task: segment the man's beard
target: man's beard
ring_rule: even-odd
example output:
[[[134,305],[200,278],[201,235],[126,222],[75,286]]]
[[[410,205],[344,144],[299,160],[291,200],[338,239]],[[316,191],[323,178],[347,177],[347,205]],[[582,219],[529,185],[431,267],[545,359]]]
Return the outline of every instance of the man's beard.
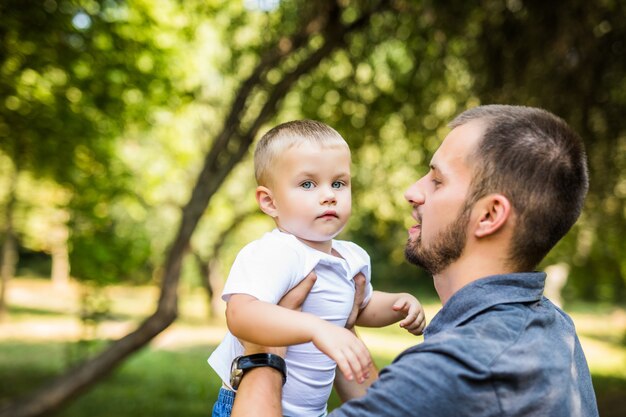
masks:
[[[452,223],[444,230],[437,235],[429,246],[422,245],[422,237],[421,230],[416,242],[409,239],[405,248],[405,258],[411,263],[423,268],[432,275],[436,275],[445,269],[461,256],[467,240],[467,226],[469,222],[471,207],[465,206],[462,211]]]

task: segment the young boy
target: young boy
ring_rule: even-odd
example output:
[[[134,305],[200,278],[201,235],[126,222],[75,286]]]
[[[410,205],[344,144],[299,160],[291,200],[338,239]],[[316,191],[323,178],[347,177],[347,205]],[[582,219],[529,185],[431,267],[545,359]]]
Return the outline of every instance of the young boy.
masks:
[[[227,321],[230,332],[210,357],[208,361],[224,382],[213,411],[213,416],[229,416],[234,393],[229,384],[231,362],[244,352],[237,338],[268,346],[289,346],[286,357],[287,376],[283,391],[283,411],[287,416],[316,417],[324,415],[337,367],[349,381],[370,360],[368,351],[355,335],[344,327],[352,308],[355,289],[353,278],[361,272],[366,278],[365,300],[360,309],[356,324],[369,327],[382,327],[396,322],[413,334],[421,334],[425,324],[423,309],[417,299],[409,294],[393,294],[373,291],[370,281],[370,260],[366,252],[354,243],[332,239],[345,227],[351,212],[351,160],[349,146],[335,130],[320,122],[303,120],[281,124],[263,135],[256,149],[254,158],[257,183],[256,197],[261,210],[273,218],[277,228],[243,248],[234,262],[222,296],[227,303]],[[283,296],[312,271],[316,271],[317,279],[300,312],[286,309],[276,305]]]

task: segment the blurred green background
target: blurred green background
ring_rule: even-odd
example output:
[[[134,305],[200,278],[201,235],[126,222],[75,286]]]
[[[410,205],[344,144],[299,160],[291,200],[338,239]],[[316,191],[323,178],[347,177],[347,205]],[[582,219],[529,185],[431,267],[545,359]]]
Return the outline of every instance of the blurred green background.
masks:
[[[409,290],[425,300],[432,318],[438,307],[430,277],[404,262],[403,247],[411,217],[402,192],[425,172],[430,158],[447,131],[446,123],[462,110],[479,104],[502,103],[541,106],[561,116],[579,132],[586,143],[592,182],[584,213],[576,225],[540,266],[550,272],[550,296],[574,316],[590,360],[602,415],[621,415],[626,391],[626,239],[626,5],[619,0],[550,2],[531,0],[434,1],[172,0],[3,0],[0,11],[0,409],[47,382],[65,388],[67,380],[53,379],[75,365],[89,382],[66,389],[52,400],[43,391],[17,404],[38,404],[39,409],[14,408],[11,415],[40,415],[58,407],[58,415],[208,414],[217,381],[204,361],[225,330],[218,294],[238,249],[274,226],[256,207],[251,159],[254,141],[275,124],[298,118],[318,119],[336,128],[351,145],[353,158],[353,215],[341,238],[356,241],[371,254],[374,285],[382,290]],[[382,366],[414,341],[394,328],[363,334],[372,346],[391,337],[397,344],[372,350]],[[115,343],[126,334],[137,334],[131,345]],[[109,362],[97,362],[103,351],[116,357]],[[170,333],[181,342],[157,343]]]

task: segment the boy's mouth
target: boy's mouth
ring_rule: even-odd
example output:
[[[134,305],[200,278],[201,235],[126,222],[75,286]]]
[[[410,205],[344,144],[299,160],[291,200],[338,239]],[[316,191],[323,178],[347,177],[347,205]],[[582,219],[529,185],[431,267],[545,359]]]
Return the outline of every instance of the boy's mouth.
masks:
[[[320,218],[338,218],[336,211],[332,210],[327,210],[319,216],[317,217]]]

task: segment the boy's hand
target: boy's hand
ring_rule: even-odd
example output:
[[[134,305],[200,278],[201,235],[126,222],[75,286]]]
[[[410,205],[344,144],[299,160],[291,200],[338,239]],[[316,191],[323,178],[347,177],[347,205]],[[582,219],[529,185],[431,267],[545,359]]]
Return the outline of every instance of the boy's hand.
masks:
[[[319,327],[314,333],[312,341],[317,348],[335,361],[339,369],[348,381],[356,380],[360,384],[369,378],[369,371],[372,365],[372,359],[368,350],[360,339],[352,332],[348,329],[331,324],[327,322],[322,322]]]
[[[423,308],[417,299],[409,294],[402,294],[395,302],[392,308],[395,311],[403,313],[406,317],[398,324],[403,328],[415,335],[422,335],[426,323]]]

